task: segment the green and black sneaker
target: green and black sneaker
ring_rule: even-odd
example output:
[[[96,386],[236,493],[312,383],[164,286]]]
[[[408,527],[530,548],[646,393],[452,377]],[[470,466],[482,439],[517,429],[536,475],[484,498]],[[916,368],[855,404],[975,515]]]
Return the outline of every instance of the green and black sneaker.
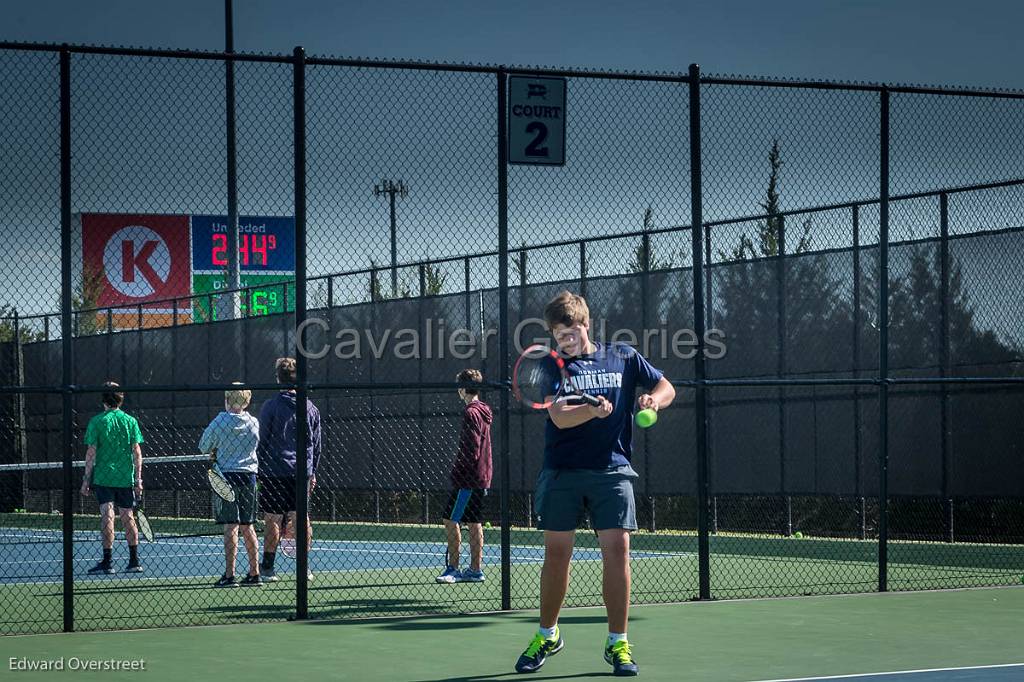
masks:
[[[613,666],[615,676],[636,676],[638,673],[638,666],[633,658],[630,644],[625,640],[621,640],[612,645],[606,646],[604,656],[605,660]]]
[[[558,653],[565,645],[556,626],[554,639],[546,639],[538,632],[518,660],[515,667],[517,673],[528,673],[535,672],[543,666],[548,656]]]

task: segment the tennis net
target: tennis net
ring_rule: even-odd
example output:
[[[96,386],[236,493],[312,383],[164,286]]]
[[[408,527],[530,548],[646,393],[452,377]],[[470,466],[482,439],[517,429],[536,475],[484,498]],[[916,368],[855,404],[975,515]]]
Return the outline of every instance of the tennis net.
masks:
[[[142,504],[158,536],[192,536],[220,534],[220,527],[213,522],[212,498],[206,475],[209,459],[206,455],[144,456],[143,465],[145,488]],[[0,545],[54,542],[62,542],[63,462],[36,462],[0,465]],[[98,538],[99,522],[95,495],[81,496],[79,489],[84,460],[72,461],[74,467],[72,498],[75,541],[90,541]]]

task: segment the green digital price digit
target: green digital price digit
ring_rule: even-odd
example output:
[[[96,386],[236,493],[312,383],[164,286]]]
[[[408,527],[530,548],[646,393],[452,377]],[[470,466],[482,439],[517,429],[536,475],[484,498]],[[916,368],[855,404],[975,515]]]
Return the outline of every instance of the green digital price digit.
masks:
[[[261,290],[254,290],[252,297],[253,302],[251,312],[255,315],[266,315],[269,311],[266,302],[268,296],[268,292]]]

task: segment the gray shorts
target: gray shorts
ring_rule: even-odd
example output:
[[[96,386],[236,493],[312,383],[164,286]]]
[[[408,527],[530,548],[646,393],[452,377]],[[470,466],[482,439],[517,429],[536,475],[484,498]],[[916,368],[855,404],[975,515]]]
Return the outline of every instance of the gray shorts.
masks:
[[[618,528],[633,530],[637,529],[633,485],[633,480],[639,476],[629,465],[614,468],[597,470],[589,469],[543,469],[538,478],[535,507],[537,527],[542,530],[569,531],[577,529],[585,513],[589,513],[592,529],[599,530]]]
[[[224,501],[218,494],[212,494],[216,523],[234,525],[250,525],[255,522],[257,506],[256,474],[245,472],[224,472],[224,476],[234,490],[236,498],[234,502]]]

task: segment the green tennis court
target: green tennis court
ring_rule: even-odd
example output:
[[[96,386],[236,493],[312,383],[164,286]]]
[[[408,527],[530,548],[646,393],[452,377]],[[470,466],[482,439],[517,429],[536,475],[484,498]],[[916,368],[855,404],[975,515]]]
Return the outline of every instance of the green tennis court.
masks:
[[[643,679],[742,682],[920,670],[929,671],[898,677],[916,682],[1021,678],[1024,667],[989,667],[1024,663],[1020,647],[1020,615],[1024,610],[1024,587],[940,592],[859,595],[638,606],[632,610],[631,630]],[[511,670],[516,657],[536,625],[536,612],[518,612],[348,621],[314,621],[240,626],[0,637],[0,650],[6,665],[63,658],[66,667],[74,656],[81,660],[132,659],[145,661],[145,680],[292,678],[300,668],[307,679],[403,680],[408,681],[522,679]],[[535,678],[559,679],[607,676],[611,672],[600,656],[606,629],[602,608],[568,609],[560,620],[567,648],[549,661]],[[82,679],[120,679],[140,672],[78,673]],[[31,679],[48,679],[47,673],[34,673]],[[53,679],[69,673],[52,672]]]

